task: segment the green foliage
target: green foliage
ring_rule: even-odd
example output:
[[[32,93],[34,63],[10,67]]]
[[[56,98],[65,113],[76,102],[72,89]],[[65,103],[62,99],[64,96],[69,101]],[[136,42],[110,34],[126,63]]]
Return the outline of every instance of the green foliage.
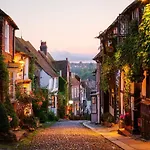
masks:
[[[10,121],[10,125],[13,129],[14,128],[18,127],[19,123],[19,120],[17,116],[13,106],[11,102],[10,101],[9,96],[7,96],[5,100],[4,105],[6,109],[7,113],[12,119],[12,121]]]
[[[1,102],[0,105],[0,132],[8,132],[10,128],[9,122],[8,119],[6,110],[3,104]]]
[[[39,118],[41,123],[46,123],[44,122],[48,121],[48,114],[46,112],[42,111],[40,111],[39,114],[38,118]]]
[[[29,70],[29,78],[33,81],[31,82],[32,86],[32,89],[36,88],[35,87],[34,79],[35,65],[35,58],[33,56],[31,59],[30,57]]]
[[[66,114],[66,110],[67,102],[69,99],[68,85],[65,80],[61,77],[59,77],[59,86],[58,101],[58,106],[57,113],[59,118],[64,118],[65,114]]]
[[[36,128],[37,126],[37,122],[39,121],[38,118],[34,117],[35,116],[31,116],[27,117],[24,117],[23,120],[23,126],[26,128]]]
[[[59,92],[58,97],[58,106],[57,113],[59,118],[64,118],[66,111],[66,104],[67,106],[66,98],[64,94]]]
[[[2,55],[0,55],[0,93],[1,101],[3,101],[5,96],[7,95],[8,91],[9,83],[9,79],[8,70],[6,64],[4,63],[4,59]]]
[[[142,19],[142,21],[139,27],[140,39],[139,43],[141,48],[141,50],[139,54],[139,57],[143,58],[142,59],[142,61],[143,65],[142,63],[143,68],[144,68],[148,69],[146,68],[150,67],[150,56],[149,58],[150,54],[150,4],[148,4],[145,6],[144,13]]]
[[[110,56],[104,54],[103,59],[102,67],[101,78],[100,83],[100,87],[105,93],[109,88],[109,80],[110,80],[112,75],[114,74],[116,70],[115,70],[116,68],[113,61],[114,61],[113,56],[110,57]]]
[[[78,75],[79,75],[82,80],[86,80],[87,79],[91,80],[95,80],[95,78],[92,74],[93,70],[94,72],[96,68],[96,65],[93,63],[85,63],[79,62],[81,63],[71,63],[71,72],[73,72]]]
[[[48,90],[46,89],[36,89],[38,90],[34,91],[34,100],[32,102],[32,107],[34,115],[39,118],[41,123],[43,123],[47,121],[48,119],[48,106],[49,102],[48,95]]]
[[[2,81],[8,82],[9,79],[8,74],[8,70],[6,64],[4,63],[4,59],[2,55],[0,55],[0,80],[4,80]]]
[[[52,111],[48,112],[48,121],[58,121],[58,119]]]

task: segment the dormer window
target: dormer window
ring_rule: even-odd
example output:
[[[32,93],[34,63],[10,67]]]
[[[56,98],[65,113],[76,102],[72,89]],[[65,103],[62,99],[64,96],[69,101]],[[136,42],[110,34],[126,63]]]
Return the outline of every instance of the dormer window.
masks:
[[[9,25],[7,21],[5,21],[5,52],[9,53]]]
[[[132,20],[136,20],[134,19],[139,20],[139,9],[137,7],[132,13]]]

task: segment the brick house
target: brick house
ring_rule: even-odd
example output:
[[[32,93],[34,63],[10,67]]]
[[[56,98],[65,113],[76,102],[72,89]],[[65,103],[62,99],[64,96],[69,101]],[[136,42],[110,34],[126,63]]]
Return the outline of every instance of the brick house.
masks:
[[[72,113],[76,116],[76,115],[80,115],[81,113],[81,100],[80,102],[81,98],[80,92],[81,86],[80,88],[81,84],[80,86],[81,82],[80,84],[80,78],[76,75],[73,73],[71,75],[71,98],[73,101],[72,109]]]
[[[69,100],[71,100],[71,77],[70,64],[68,60],[68,58],[65,59],[67,60],[61,60],[55,61],[57,60],[52,61],[52,64],[56,70],[60,75],[66,82],[66,87],[67,85],[66,90],[67,95],[66,93],[67,106],[66,109],[66,114],[69,114],[69,108],[70,110],[69,104]]]

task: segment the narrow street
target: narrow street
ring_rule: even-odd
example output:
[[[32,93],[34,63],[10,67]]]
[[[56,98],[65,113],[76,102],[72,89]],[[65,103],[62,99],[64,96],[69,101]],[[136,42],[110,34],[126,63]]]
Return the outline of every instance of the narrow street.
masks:
[[[62,121],[54,124],[52,127],[48,128],[41,132],[36,136],[34,138],[29,149],[32,150],[120,150],[122,149],[113,144],[109,141],[105,139],[105,138],[94,132],[89,129],[85,128],[82,124],[82,121]]]

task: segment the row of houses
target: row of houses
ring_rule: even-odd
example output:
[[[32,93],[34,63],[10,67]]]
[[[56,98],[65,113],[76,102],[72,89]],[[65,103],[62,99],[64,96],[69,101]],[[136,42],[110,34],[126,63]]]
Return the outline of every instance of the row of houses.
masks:
[[[70,66],[68,59],[64,60],[57,61],[53,59],[49,52],[47,47],[46,42],[41,41],[39,50],[36,50],[30,42],[25,40],[21,36],[21,38],[15,36],[15,31],[19,29],[15,22],[7,15],[4,11],[0,10],[0,55],[4,57],[4,61],[7,67],[9,74],[9,93],[11,101],[16,110],[18,105],[18,101],[16,95],[16,88],[18,85],[22,92],[31,95],[32,91],[36,91],[38,89],[47,89],[47,93],[49,100],[49,110],[53,112],[57,117],[58,111],[58,98],[60,93],[65,96],[66,104],[66,114],[69,114],[70,106],[68,101],[73,100],[73,114],[77,115],[83,111],[83,108],[79,110],[85,101],[87,101],[86,92],[87,87],[85,83],[81,81],[80,77],[77,78],[71,73]],[[0,89],[0,101],[3,102],[4,100],[4,96]],[[0,81],[0,86],[2,90],[3,87],[3,81]]]
[[[150,119],[149,114],[150,110],[149,91],[149,78],[150,78],[148,68],[147,70],[142,68],[139,71],[137,77],[139,77],[137,81],[126,78],[128,77],[126,73],[133,69],[133,67],[140,67],[129,63],[135,58],[139,55],[133,55],[132,49],[135,43],[133,44],[134,38],[131,39],[131,34],[136,36],[136,31],[138,35],[138,28],[142,21],[142,17],[145,10],[145,6],[149,6],[149,1],[143,1],[136,0],[128,6],[105,31],[99,33],[99,34],[96,38],[100,40],[100,44],[99,48],[100,52],[93,58],[97,64],[97,68],[95,73],[96,75],[96,90],[91,94],[92,98],[92,108],[91,121],[97,123],[102,123],[104,114],[109,113],[113,118],[116,123],[122,117],[129,121],[124,126],[126,130],[132,133],[138,134],[142,134],[146,138],[150,138],[150,132],[148,128]],[[126,58],[130,61],[126,65],[117,69],[113,66],[116,66],[115,58],[114,54],[116,54],[118,46],[123,44],[127,40],[126,44],[131,43],[131,45],[125,45],[122,50],[126,49],[130,51],[128,56],[125,52],[122,58],[122,64]],[[104,81],[106,84],[106,77],[107,79],[107,84],[104,88]],[[128,89],[128,96],[127,93],[127,87]],[[131,59],[127,58],[131,56]],[[120,53],[119,55],[118,59],[120,57]],[[110,69],[112,71],[110,74]]]

